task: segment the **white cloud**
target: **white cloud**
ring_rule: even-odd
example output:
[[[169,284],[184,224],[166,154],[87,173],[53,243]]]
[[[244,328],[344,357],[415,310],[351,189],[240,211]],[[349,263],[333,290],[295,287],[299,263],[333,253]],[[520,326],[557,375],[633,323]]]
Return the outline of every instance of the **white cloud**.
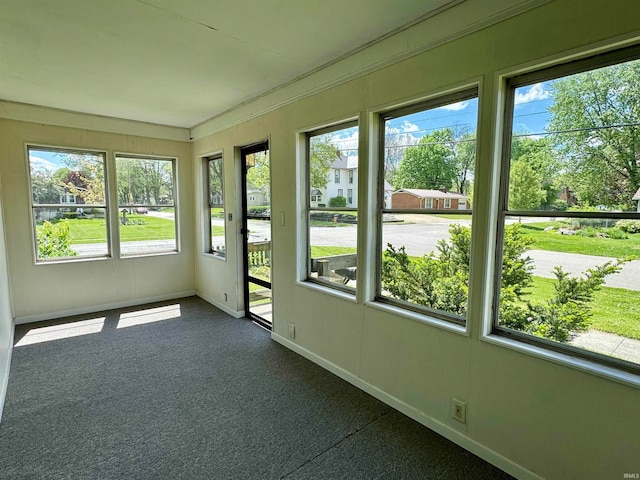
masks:
[[[340,134],[332,136],[331,140],[334,145],[338,147],[338,149],[347,154],[357,152],[358,146],[359,134],[358,130],[354,130],[350,135],[345,136],[341,136]]]
[[[414,132],[419,131],[419,127],[416,125],[406,120],[405,120],[402,125],[402,131],[405,132]]]
[[[37,170],[44,169],[50,171],[56,171],[60,166],[48,160],[36,156],[30,155],[29,159],[30,159],[31,170]]]
[[[543,100],[547,99],[551,97],[551,93],[547,90],[545,90],[543,83],[538,83],[531,86],[528,90],[524,92],[520,91],[516,91],[515,98],[515,104],[517,105],[534,101]]]
[[[448,105],[446,105],[438,108],[441,109],[451,111],[459,111],[463,110],[469,105],[469,101],[463,101]]]

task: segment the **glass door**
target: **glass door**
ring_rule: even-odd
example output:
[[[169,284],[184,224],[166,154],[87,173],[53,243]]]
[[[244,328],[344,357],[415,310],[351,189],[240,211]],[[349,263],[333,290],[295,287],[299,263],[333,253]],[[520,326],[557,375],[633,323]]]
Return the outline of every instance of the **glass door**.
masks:
[[[262,326],[271,330],[272,321],[271,256],[271,214],[270,205],[271,201],[270,162],[268,141],[241,148],[242,176],[243,226],[242,230],[244,249],[244,282],[245,316]]]

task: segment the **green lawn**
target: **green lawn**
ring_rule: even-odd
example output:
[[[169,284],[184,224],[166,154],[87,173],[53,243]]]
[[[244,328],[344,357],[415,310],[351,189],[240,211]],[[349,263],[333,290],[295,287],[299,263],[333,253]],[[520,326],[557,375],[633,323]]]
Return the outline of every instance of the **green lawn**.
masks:
[[[535,249],[609,257],[622,258],[633,255],[640,258],[640,234],[629,234],[627,239],[584,237],[577,235],[560,235],[557,231],[558,227],[568,226],[567,222],[548,222],[526,223],[522,224],[521,232],[535,239],[535,244],[531,247]],[[545,232],[544,227],[555,226],[555,230]]]
[[[170,219],[161,218],[145,215],[131,214],[127,216],[129,223],[125,225],[120,225],[120,235],[121,241],[155,240],[170,239],[175,238],[175,222]],[[104,218],[92,218],[90,219],[68,219],[71,240],[71,244],[106,243],[106,231]],[[139,221],[145,224],[134,224]]]
[[[429,216],[431,216],[436,218],[440,218],[454,220],[472,220],[472,215],[470,214],[462,214],[458,215],[452,214],[433,214]]]
[[[640,291],[634,291],[618,288],[602,287],[595,293],[592,304],[592,320],[591,329],[612,333],[629,338],[640,339]],[[529,299],[536,302],[543,302],[554,295],[553,279],[533,276],[533,285]]]
[[[330,256],[355,253],[357,252],[356,248],[348,247],[326,246],[311,246],[311,257],[316,258]]]

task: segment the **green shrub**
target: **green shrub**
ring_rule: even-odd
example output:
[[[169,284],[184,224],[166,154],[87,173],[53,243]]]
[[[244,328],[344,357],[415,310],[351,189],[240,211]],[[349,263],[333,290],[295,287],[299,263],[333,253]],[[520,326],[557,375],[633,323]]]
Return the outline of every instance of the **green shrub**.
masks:
[[[347,203],[345,197],[341,196],[337,196],[329,199],[329,207],[346,207]]]
[[[628,235],[621,229],[616,226],[617,227],[607,228],[602,230],[609,238],[614,239],[627,239]]]
[[[70,237],[69,224],[67,220],[62,220],[55,223],[47,221],[38,229],[37,236],[38,258],[40,259],[66,257],[76,256],[78,254],[71,249],[71,241]]]
[[[610,262],[586,271],[582,277],[571,277],[560,267],[555,267],[554,296],[543,303],[532,303],[527,297],[531,295],[528,289],[532,283],[533,261],[525,254],[535,240],[520,233],[521,224],[517,223],[505,228],[499,310],[500,324],[505,327],[561,342],[568,341],[572,333],[586,330],[590,324],[590,304],[594,292],[602,285],[606,276],[617,272],[628,259]],[[436,251],[418,258],[408,257],[403,246],[396,250],[390,243],[383,255],[382,266],[382,288],[392,296],[398,299],[464,316],[467,310],[468,296],[468,282],[471,236],[470,228],[452,224],[449,229],[450,240],[439,240]]]
[[[633,234],[640,233],[640,220],[628,220],[624,219],[620,220],[616,223],[616,227],[626,233]]]

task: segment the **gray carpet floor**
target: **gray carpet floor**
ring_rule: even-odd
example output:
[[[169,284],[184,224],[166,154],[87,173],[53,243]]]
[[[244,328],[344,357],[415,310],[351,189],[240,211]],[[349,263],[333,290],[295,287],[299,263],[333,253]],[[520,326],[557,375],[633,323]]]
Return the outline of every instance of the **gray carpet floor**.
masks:
[[[194,296],[182,300],[17,327],[7,398],[0,430],[0,479],[6,479],[448,479],[502,479],[508,475],[302,357],[272,341],[269,333],[244,319],[234,319]],[[105,317],[97,332],[35,343],[28,342],[39,327],[52,326],[71,332],[84,320]],[[146,316],[134,312],[178,303],[180,316],[122,328],[129,311],[137,319]]]

